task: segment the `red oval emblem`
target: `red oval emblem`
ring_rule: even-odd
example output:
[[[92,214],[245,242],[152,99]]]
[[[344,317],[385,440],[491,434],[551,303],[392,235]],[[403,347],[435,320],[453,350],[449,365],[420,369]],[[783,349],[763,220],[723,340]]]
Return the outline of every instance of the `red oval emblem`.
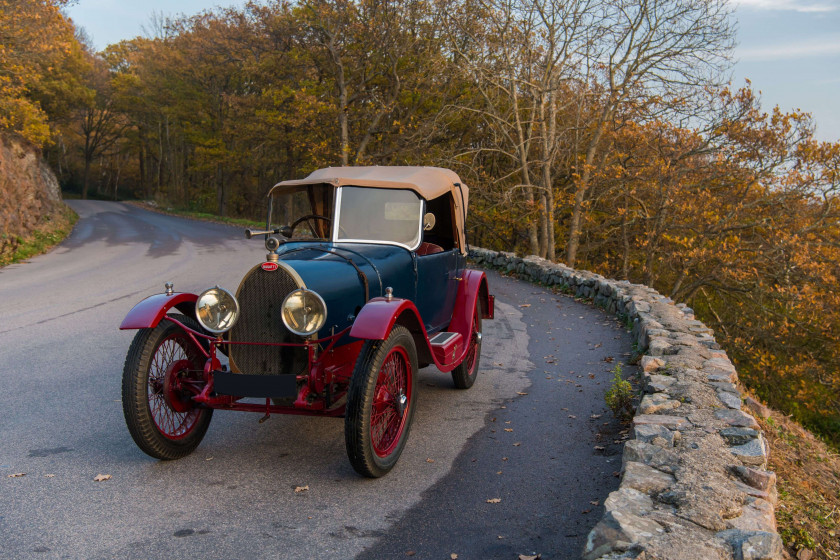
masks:
[[[261,267],[264,271],[271,272],[275,271],[279,268],[279,264],[275,262],[265,262],[263,263],[262,263]]]

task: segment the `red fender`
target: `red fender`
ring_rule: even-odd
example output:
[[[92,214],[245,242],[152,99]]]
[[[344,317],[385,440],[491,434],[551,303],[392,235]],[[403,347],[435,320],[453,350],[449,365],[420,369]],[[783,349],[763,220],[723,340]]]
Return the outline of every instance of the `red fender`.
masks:
[[[176,307],[187,316],[194,317],[194,306],[198,296],[190,293],[173,293],[172,295],[162,294],[155,294],[143,300],[134,306],[125,317],[119,328],[121,330],[149,328],[154,328],[172,307]]]
[[[476,308],[476,303],[479,298],[481,303],[479,309],[484,319],[494,319],[494,296],[490,295],[485,273],[483,271],[466,269],[464,273],[462,282],[460,283],[452,319],[447,331],[461,333],[465,340],[469,338]]]
[[[390,301],[384,298],[374,298],[367,303],[358,314],[349,335],[359,339],[384,340],[389,334],[396,323],[404,324],[414,336],[420,361],[434,364],[443,372],[450,371],[464,359],[468,348],[464,345],[457,359],[450,363],[445,364],[438,361],[433,351],[421,317],[414,304],[409,300],[393,298]],[[492,319],[494,314],[494,297],[489,294],[487,281],[484,272],[475,270],[465,270],[459,287],[453,312],[453,318],[447,330],[460,333],[465,341],[470,337],[477,302],[480,297],[480,310],[483,318]]]
[[[359,339],[384,340],[390,333],[397,320],[404,313],[408,313],[405,319],[416,320],[418,325],[423,325],[419,312],[413,302],[407,299],[393,298],[389,300],[380,297],[371,299],[360,311],[354,322],[349,335]],[[407,325],[412,330],[411,326]]]

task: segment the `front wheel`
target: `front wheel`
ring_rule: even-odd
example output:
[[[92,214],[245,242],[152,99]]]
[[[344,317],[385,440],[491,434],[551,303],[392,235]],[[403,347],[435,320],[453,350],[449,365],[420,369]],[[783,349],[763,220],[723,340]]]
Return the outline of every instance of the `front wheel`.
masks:
[[[459,389],[469,389],[474,383],[477,377],[479,366],[482,336],[482,322],[480,305],[477,299],[474,314],[474,318],[467,350],[466,355],[461,363],[451,371],[455,387]]]
[[[415,409],[416,391],[417,354],[413,337],[406,328],[396,325],[385,341],[366,341],[359,355],[349,386],[345,422],[345,439],[348,456],[353,467],[361,475],[373,478],[381,477],[389,472],[396,463],[405,446]]]
[[[122,403],[127,426],[132,437],[141,450],[154,458],[168,460],[181,458],[192,452],[203,439],[212,417],[212,409],[196,407],[191,397],[199,392],[203,382],[203,371],[206,358],[191,337],[177,324],[164,319],[156,327],[139,330],[132,343],[125,361],[122,384]],[[178,315],[178,320],[191,329],[200,330],[200,326],[191,318]]]

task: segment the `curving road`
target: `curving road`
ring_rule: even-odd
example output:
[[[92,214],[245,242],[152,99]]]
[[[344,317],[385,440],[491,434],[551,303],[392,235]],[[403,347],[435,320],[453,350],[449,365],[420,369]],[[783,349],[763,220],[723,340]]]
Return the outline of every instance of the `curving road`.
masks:
[[[176,290],[199,291],[215,284],[235,290],[243,273],[265,256],[261,241],[247,241],[237,228],[170,217],[114,202],[70,201],[81,218],[72,235],[51,253],[0,270],[0,558],[413,558],[514,559],[520,554],[541,554],[543,559],[578,557],[588,531],[600,517],[604,498],[618,486],[621,429],[604,409],[603,396],[615,364],[629,355],[631,339],[616,320],[598,310],[526,283],[489,273],[492,291],[497,295],[496,320],[486,321],[480,378],[469,392],[453,390],[450,376],[429,368],[420,372],[418,409],[408,445],[396,469],[380,480],[358,478],[345,457],[342,420],[277,415],[260,425],[256,414],[216,412],[206,439],[192,456],[173,462],[154,461],[136,448],[125,427],[119,399],[122,364],[133,334],[116,330],[126,312],[143,297],[162,291],[165,280],[174,280]],[[95,482],[97,474],[111,474],[111,480]]]

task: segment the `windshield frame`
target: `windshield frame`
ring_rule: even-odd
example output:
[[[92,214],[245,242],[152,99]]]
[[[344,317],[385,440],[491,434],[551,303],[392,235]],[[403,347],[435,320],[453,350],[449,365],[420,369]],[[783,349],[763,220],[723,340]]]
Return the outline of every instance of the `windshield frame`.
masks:
[[[365,239],[358,239],[354,238],[342,239],[338,239],[338,228],[340,223],[342,194],[345,187],[356,188],[366,188],[380,190],[389,190],[398,191],[404,189],[385,189],[377,187],[370,187],[353,185],[339,186],[336,190],[334,220],[332,226],[332,242],[336,244],[372,244],[398,246],[404,248],[409,251],[414,251],[423,243],[423,219],[426,209],[426,201],[418,193],[411,191],[417,197],[421,204],[418,215],[416,243],[412,246],[397,241],[389,240]]]

